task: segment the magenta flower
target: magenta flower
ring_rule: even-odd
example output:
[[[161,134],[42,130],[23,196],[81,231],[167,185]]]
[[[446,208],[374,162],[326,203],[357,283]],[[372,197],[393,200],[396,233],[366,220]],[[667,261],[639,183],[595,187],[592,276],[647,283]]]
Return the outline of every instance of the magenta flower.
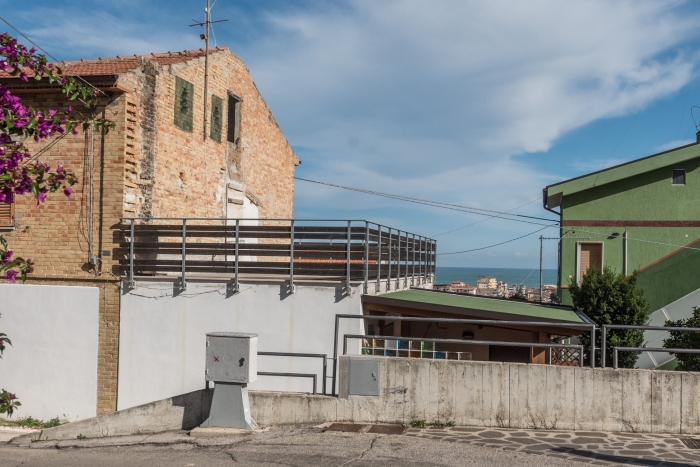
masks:
[[[7,271],[4,278],[13,283],[17,282],[16,281],[16,277],[18,274],[17,270],[11,269]]]
[[[64,193],[68,198],[73,193],[73,189],[69,187],[65,187],[67,188],[64,188]]]

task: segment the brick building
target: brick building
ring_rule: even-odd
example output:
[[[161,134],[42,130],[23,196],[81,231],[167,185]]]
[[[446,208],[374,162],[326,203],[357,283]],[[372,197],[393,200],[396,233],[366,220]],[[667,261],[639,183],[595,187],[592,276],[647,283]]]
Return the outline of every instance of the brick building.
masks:
[[[205,125],[204,78],[204,50],[66,62],[61,66],[67,75],[78,75],[104,92],[99,108],[117,127],[107,134],[83,132],[58,139],[40,158],[53,167],[61,165],[76,173],[81,180],[69,200],[56,193],[40,206],[30,197],[20,197],[12,208],[0,209],[0,234],[6,238],[16,254],[34,259],[36,267],[27,284],[99,287],[99,343],[97,357],[97,414],[116,410],[119,345],[120,288],[118,244],[115,228],[123,217],[289,218],[293,217],[294,169],[300,162],[276,122],[243,61],[224,47],[210,49],[207,120]],[[5,76],[0,81],[25,103],[40,108],[64,108],[71,104],[80,112],[81,104],[67,101],[58,89],[42,81],[25,82]],[[30,144],[35,154],[45,146]],[[11,288],[3,288],[3,294],[10,294]]]

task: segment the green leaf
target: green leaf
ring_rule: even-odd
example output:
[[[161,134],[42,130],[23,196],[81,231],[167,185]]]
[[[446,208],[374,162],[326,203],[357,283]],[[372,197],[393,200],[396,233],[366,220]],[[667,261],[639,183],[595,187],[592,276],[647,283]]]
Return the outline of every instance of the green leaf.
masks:
[[[31,190],[34,196],[37,197],[38,197],[39,191],[40,188],[38,183],[37,182],[33,182],[35,183],[32,183]]]

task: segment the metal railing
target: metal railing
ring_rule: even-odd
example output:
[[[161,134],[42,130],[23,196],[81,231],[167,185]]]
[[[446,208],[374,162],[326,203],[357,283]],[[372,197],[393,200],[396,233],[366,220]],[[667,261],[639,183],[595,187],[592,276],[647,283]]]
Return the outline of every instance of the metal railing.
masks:
[[[310,373],[291,373],[269,372],[257,372],[257,375],[268,376],[293,377],[313,378],[313,385],[312,394],[317,394],[317,375]]]
[[[257,352],[257,356],[279,356],[305,358],[318,358],[322,359],[322,395],[326,394],[327,366],[327,354],[298,353],[292,352]],[[313,376],[313,394],[317,393],[316,389],[317,385],[316,374],[288,373],[282,373],[266,372],[264,373],[258,372],[258,375],[294,377],[309,377]]]
[[[510,325],[581,329],[592,333],[590,355],[594,355],[595,330],[597,326],[593,324],[581,323],[563,323],[516,321],[473,319],[409,317],[380,315],[359,315],[337,314],[335,320],[332,384],[332,394],[337,396],[338,344],[340,319],[370,319],[390,321],[408,321],[442,323],[452,323],[475,324],[491,326]],[[530,347],[567,348],[580,348],[580,359],[583,359],[583,347],[578,345],[566,344],[513,343],[508,343],[513,346]],[[450,340],[450,343],[460,343],[467,344],[479,342],[485,345],[504,345],[499,341]],[[394,340],[414,340],[431,341],[426,338],[410,338],[390,336]],[[595,358],[591,358],[591,367],[595,367]],[[374,338],[388,338],[385,336],[366,336]],[[344,340],[344,355],[346,348],[346,340]],[[361,336],[357,334],[348,334],[348,336]]]
[[[606,357],[607,329],[614,329],[637,330],[648,331],[661,331],[700,332],[700,328],[692,327],[653,326],[629,325],[621,325],[605,324],[601,326],[601,367],[606,367]],[[688,349],[671,349],[661,348],[639,347],[626,347],[621,346],[613,348],[613,368],[618,368],[618,351],[636,351],[640,352],[644,351],[655,352],[678,353],[700,353],[700,350]]]
[[[613,347],[613,368],[616,369],[618,368],[618,353],[621,351],[651,351],[673,353],[681,353],[696,354],[700,354],[700,349],[686,349],[664,348],[635,347]]]
[[[234,292],[239,291],[240,274],[288,276],[291,293],[295,291],[295,276],[302,276],[343,281],[348,289],[353,282],[364,282],[364,293],[368,293],[369,282],[375,280],[378,288],[384,280],[386,291],[399,286],[402,279],[404,287],[425,284],[435,276],[436,240],[364,220],[295,219],[133,218],[122,218],[119,227],[122,237],[121,248],[116,252],[120,257],[121,274],[127,278],[130,287],[135,286],[135,275],[180,274],[180,288],[186,290],[188,274],[207,273],[220,273],[231,277]]]
[[[584,346],[575,344],[534,343],[522,342],[496,341],[465,340],[455,339],[428,338],[414,337],[381,336],[373,335],[347,334],[343,334],[343,355],[347,355],[347,339],[363,339],[367,338],[391,340],[410,341],[471,345],[494,345],[514,347],[522,347],[529,348],[533,347],[555,349],[553,348],[572,349],[579,349],[579,366],[583,366],[583,354]]]

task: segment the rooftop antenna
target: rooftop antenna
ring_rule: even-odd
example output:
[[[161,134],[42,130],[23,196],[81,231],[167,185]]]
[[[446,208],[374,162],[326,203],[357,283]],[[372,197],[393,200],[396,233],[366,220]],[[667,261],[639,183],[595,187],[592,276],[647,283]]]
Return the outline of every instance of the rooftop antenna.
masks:
[[[194,24],[189,25],[190,27],[197,26],[204,28],[204,34],[200,34],[200,39],[205,40],[205,70],[204,93],[203,137],[205,143],[207,139],[208,109],[208,89],[209,67],[208,55],[209,53],[209,36],[212,24],[229,21],[228,19],[213,21],[211,21],[211,9],[210,0],[207,0],[207,5],[205,9],[205,22],[199,22],[193,19]]]
[[[700,127],[697,122],[695,118],[693,113],[693,109],[697,108],[700,109],[700,107],[696,106],[692,106],[690,110],[692,120],[693,120],[695,126],[696,132],[696,142],[700,142]]]

